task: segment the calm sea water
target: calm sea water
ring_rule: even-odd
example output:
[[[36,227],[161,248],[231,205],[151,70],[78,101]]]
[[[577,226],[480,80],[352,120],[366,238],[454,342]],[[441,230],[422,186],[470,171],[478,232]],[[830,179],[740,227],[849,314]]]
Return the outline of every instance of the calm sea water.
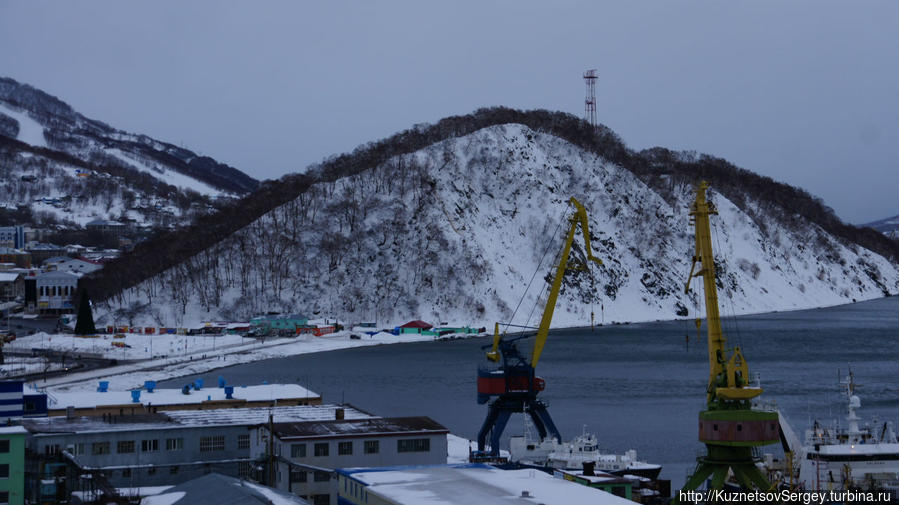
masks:
[[[663,475],[679,486],[704,448],[697,440],[697,413],[703,409],[708,370],[705,334],[697,344],[693,321],[674,321],[552,331],[537,370],[548,384],[541,396],[565,439],[578,435],[584,427],[598,435],[602,447],[618,453],[634,447],[643,460],[664,464]],[[724,326],[729,345],[741,346],[752,374],[759,373],[766,400],[776,402],[800,437],[811,418],[830,422],[846,415],[837,377],[851,366],[859,387],[863,419],[899,420],[899,296],[873,301],[822,309],[739,317],[726,320]],[[346,402],[380,416],[430,416],[460,436],[474,439],[486,414],[486,406],[476,404],[476,369],[487,362],[481,347],[489,342],[486,338],[446,342],[429,342],[360,348],[275,359],[235,366],[197,376],[167,381],[166,386],[179,386],[201,376],[211,385],[220,374],[234,385],[268,382],[298,382],[323,395],[325,402]],[[523,416],[513,416],[505,434],[522,432]],[[533,340],[523,340],[521,348],[529,351]]]

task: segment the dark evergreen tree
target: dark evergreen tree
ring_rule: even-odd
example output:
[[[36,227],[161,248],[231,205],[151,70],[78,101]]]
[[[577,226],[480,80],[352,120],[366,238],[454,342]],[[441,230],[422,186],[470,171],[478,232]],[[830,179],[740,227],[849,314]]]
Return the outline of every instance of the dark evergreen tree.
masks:
[[[75,331],[75,335],[92,335],[97,333],[92,312],[90,301],[87,290],[82,290],[76,324]]]

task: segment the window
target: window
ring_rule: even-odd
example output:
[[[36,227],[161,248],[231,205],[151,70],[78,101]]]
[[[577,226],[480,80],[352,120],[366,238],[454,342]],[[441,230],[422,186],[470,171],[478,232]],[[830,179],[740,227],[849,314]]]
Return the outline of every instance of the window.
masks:
[[[314,482],[326,482],[330,480],[330,474],[329,472],[319,471],[315,471],[313,477]]]
[[[169,473],[175,475],[173,474],[177,474],[179,470],[179,467],[177,466],[173,466],[169,468]]]
[[[425,438],[423,439],[402,439],[397,441],[397,452],[403,453],[404,452],[430,452],[430,439]]]
[[[348,441],[344,442],[338,442],[338,455],[353,455],[353,445],[352,441]]]
[[[117,441],[117,453],[135,453],[135,443],[132,439],[131,441]]]
[[[130,468],[126,468],[122,470],[122,477],[126,478],[131,477],[131,470]]]
[[[0,479],[5,479],[9,477],[9,464],[0,464]]]
[[[5,440],[0,440],[0,453],[9,453],[10,449],[10,441],[7,439],[3,439]]]
[[[110,453],[110,442],[95,442],[91,444],[91,455],[102,455]]]
[[[329,455],[329,443],[315,443],[314,446],[314,456],[318,457],[327,456]]]
[[[155,467],[152,466],[147,469],[147,474],[152,476],[156,474],[156,467]]]
[[[237,445],[238,449],[249,449],[250,447],[250,437],[247,433],[246,435],[239,435],[238,438]]]
[[[291,458],[306,458],[306,444],[291,444]]]
[[[166,450],[170,451],[183,450],[183,438],[167,438],[166,441]]]
[[[313,500],[312,501],[313,505],[330,505],[330,494],[317,494],[312,496]]]
[[[9,492],[7,491],[0,491],[0,504],[4,505],[8,504],[9,500]]]
[[[151,440],[142,440],[141,444],[141,448],[142,452],[154,452],[159,450],[159,443],[158,439],[153,439]]]
[[[364,441],[364,454],[374,454],[379,453],[379,441],[377,440]]]
[[[74,455],[81,455],[85,454],[85,444],[83,443],[76,443],[78,444],[74,444],[73,451],[74,451]]]
[[[218,436],[202,437],[200,440],[200,451],[203,452],[217,451],[221,451],[225,450],[225,437],[222,435]]]
[[[238,462],[238,477],[242,479],[248,479],[251,477],[252,469],[252,462]]]
[[[307,482],[307,472],[301,469],[292,468],[290,472],[290,478],[292,482],[304,483]]]

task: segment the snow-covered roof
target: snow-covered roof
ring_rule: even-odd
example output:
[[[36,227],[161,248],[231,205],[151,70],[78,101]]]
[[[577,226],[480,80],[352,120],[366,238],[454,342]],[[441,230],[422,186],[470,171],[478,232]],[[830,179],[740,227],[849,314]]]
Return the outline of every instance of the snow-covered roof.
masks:
[[[94,416],[69,419],[63,416],[23,419],[22,424],[30,433],[92,433],[112,431],[138,431],[216,426],[252,426],[267,423],[270,412],[275,422],[300,422],[314,420],[335,419],[338,408],[343,408],[345,418],[356,419],[373,417],[371,415],[348,406],[341,407],[334,405],[304,405],[266,408],[228,408],[197,410],[184,410],[155,413],[128,414],[106,418]]]
[[[547,505],[633,505],[633,502],[606,492],[562,479],[553,477],[543,472],[531,469],[517,470],[501,470],[487,465],[475,464],[405,467],[338,470],[341,474],[367,485],[367,491],[398,505],[468,505],[478,503],[530,505],[541,503]]]
[[[3,246],[5,247],[0,247],[0,254],[7,255],[22,255],[27,254],[29,253],[13,248]]]
[[[57,279],[77,279],[78,276],[74,274],[69,272],[59,271],[50,271],[48,272],[43,272],[37,275],[37,279],[41,281]]]
[[[20,273],[10,272],[0,272],[0,282],[13,282],[18,279],[21,275]]]
[[[24,434],[29,432],[23,427],[21,426],[9,426],[5,427],[0,427],[0,435],[13,434],[20,434],[18,433]]]
[[[48,408],[59,409],[71,406],[78,408],[92,408],[113,405],[153,405],[162,408],[166,405],[197,404],[208,401],[220,401],[226,399],[224,389],[208,385],[200,390],[191,390],[190,394],[184,395],[181,389],[155,389],[152,393],[142,390],[138,403],[132,401],[131,391],[78,391],[54,392],[48,399]],[[318,394],[297,384],[269,384],[234,387],[233,399],[251,401],[262,401],[319,398]]]
[[[448,429],[428,417],[400,417],[398,418],[375,418],[344,420],[331,419],[320,421],[313,421],[277,423],[273,426],[273,430],[281,440],[295,440],[309,438],[325,438],[355,434],[359,435],[370,434],[426,433],[433,434],[448,433]]]
[[[143,498],[141,503],[147,505],[219,505],[225,503],[235,504],[252,503],[279,505],[302,505],[310,503],[297,496],[247,481],[215,473],[210,473],[170,488],[159,494]]]

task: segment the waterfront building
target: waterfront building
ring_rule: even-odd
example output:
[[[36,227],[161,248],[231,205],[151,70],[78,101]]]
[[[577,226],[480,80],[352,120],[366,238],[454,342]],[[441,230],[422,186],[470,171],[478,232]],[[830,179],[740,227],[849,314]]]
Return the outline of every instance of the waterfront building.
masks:
[[[108,381],[101,381],[96,391],[57,391],[48,400],[48,412],[50,416],[74,415],[79,416],[126,415],[183,410],[204,410],[254,407],[258,408],[305,405],[318,405],[322,403],[321,395],[296,384],[269,384],[245,386],[204,387],[202,381],[197,380],[179,389],[156,388],[154,381],[146,381],[144,390],[126,391],[110,391]]]
[[[88,491],[96,489],[99,481],[116,488],[176,485],[212,472],[244,479],[253,478],[257,475],[255,456],[251,451],[251,426],[267,423],[298,423],[331,420],[341,417],[349,422],[372,417],[367,413],[348,406],[316,405],[263,408],[246,408],[178,411],[87,417],[70,416],[23,419],[21,424],[28,431],[27,448],[36,460],[29,463],[35,472],[56,465],[64,466],[68,491]]]
[[[337,471],[338,505],[418,505],[426,495],[429,502],[450,505],[493,504],[538,505],[634,505],[632,501],[608,493],[559,478],[555,478],[537,469],[503,470],[485,464],[461,464],[418,467],[370,468],[366,469],[352,468]]]
[[[268,483],[278,489],[302,496],[315,505],[335,505],[338,499],[334,469],[351,467],[387,467],[401,465],[425,465],[444,464],[447,459],[447,428],[427,417],[344,419],[338,410],[338,418],[333,420],[284,423],[258,426],[251,430],[251,453],[255,460],[271,460],[267,473]]]
[[[415,334],[422,334],[424,331],[429,330],[434,326],[421,320],[413,320],[402,325],[398,327],[398,332],[402,334],[412,333]]]

